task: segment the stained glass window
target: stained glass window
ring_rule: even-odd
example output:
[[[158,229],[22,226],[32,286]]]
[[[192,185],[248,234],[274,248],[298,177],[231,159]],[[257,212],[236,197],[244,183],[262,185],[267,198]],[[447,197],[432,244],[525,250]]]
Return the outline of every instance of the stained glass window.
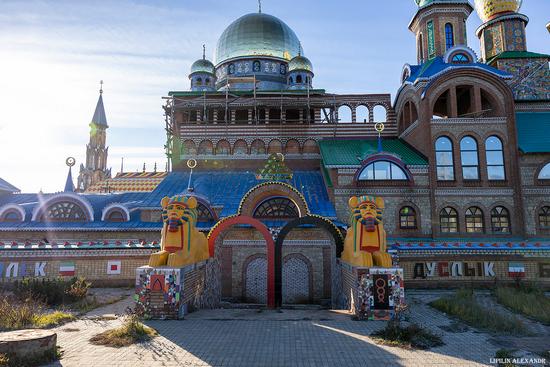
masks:
[[[447,50],[453,47],[454,47],[454,33],[452,24],[448,23],[445,26],[446,46],[446,48]]]
[[[83,209],[77,204],[69,201],[55,203],[48,207],[44,214],[42,219],[48,221],[69,221],[82,222],[87,220],[87,216],[85,214]]]
[[[212,214],[204,204],[200,203],[198,203],[197,210],[197,221],[200,222],[207,222],[214,221],[214,218]]]
[[[452,62],[457,63],[469,63],[470,61],[470,59],[465,54],[461,53],[458,53],[452,56]]]
[[[3,216],[1,219],[1,221],[8,222],[15,222],[22,221],[22,219],[20,215],[20,213],[15,210],[8,210]]]
[[[253,216],[260,219],[286,219],[295,218],[299,217],[299,211],[295,203],[291,200],[287,198],[278,197],[268,199],[262,202],[256,209]]]

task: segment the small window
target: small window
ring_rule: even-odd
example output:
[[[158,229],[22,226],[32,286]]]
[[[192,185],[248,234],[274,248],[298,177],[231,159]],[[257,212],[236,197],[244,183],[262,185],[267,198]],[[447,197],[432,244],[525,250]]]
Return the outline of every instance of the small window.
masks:
[[[539,173],[538,178],[540,180],[550,180],[550,162],[543,167]]]
[[[88,219],[83,209],[78,205],[72,202],[65,201],[53,204],[47,208],[42,218],[40,218],[44,221],[59,221],[82,222],[87,221]]]
[[[201,79],[200,77],[196,79],[196,84],[200,86],[201,84],[202,86],[202,77]]]
[[[403,229],[415,229],[417,228],[417,224],[416,213],[414,209],[414,208],[407,206],[408,207],[403,207],[400,211],[400,228]]]
[[[119,210],[112,210],[109,214],[107,218],[107,221],[112,222],[124,222],[125,220],[124,214]]]
[[[296,82],[297,84],[301,84],[303,81],[303,79],[301,75],[298,75],[296,78]]]
[[[546,207],[541,208],[539,212],[539,224],[542,229],[550,229],[550,207],[548,206],[544,206]]]
[[[299,218],[299,211],[295,203],[291,200],[287,198],[281,197],[274,198],[270,198],[264,201],[255,209],[253,217],[261,219],[284,219]]]
[[[408,180],[407,174],[403,170],[403,169],[396,164],[388,161],[377,161],[372,163],[371,163],[365,167],[359,176],[359,180],[373,181],[384,180],[389,180],[404,181]]]
[[[207,78],[205,80],[205,85],[209,85],[210,84],[210,80],[211,79]]]
[[[458,214],[456,210],[450,207],[445,207],[440,212],[440,231],[443,233],[458,233]]]
[[[293,78],[291,77],[289,77],[289,84],[293,84],[294,82],[293,83]]]
[[[503,146],[501,141],[497,136],[492,136],[487,138],[485,144],[486,151],[487,171],[489,180],[505,180],[505,172],[504,163]]]
[[[462,138],[460,143],[461,159],[463,178],[465,180],[479,180],[479,172],[478,149],[476,140],[469,136]]]
[[[484,233],[484,228],[483,213],[480,208],[474,207],[470,207],[472,208],[467,209],[465,217],[466,223],[466,231],[469,233]]]
[[[468,56],[462,53],[458,53],[454,55],[453,56],[451,61],[454,63],[465,64],[470,62],[470,60]]]
[[[22,219],[20,215],[20,213],[15,210],[8,210],[3,216],[3,218],[1,218],[1,221],[8,222],[17,222],[22,221]]]
[[[210,222],[215,221],[215,220],[211,212],[204,204],[200,203],[198,203],[197,210],[197,221],[200,222]]]
[[[446,48],[447,50],[453,47],[454,47],[454,33],[452,24],[448,23],[445,26],[446,46]]]
[[[454,168],[453,149],[453,145],[450,139],[446,137],[441,137],[436,140],[435,146],[436,154],[437,180],[442,181],[454,181]]]
[[[510,233],[510,219],[509,212],[505,207],[499,206],[492,209],[491,214],[491,218],[492,232],[496,234],[506,234]]]

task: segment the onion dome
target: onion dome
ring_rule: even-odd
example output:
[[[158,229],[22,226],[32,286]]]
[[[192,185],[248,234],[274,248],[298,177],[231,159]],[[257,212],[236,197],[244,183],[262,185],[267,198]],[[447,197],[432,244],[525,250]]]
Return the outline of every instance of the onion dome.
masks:
[[[475,7],[478,14],[482,21],[486,22],[492,19],[498,15],[502,13],[518,12],[520,10],[523,0],[475,0]]]
[[[303,56],[300,55],[295,57],[289,62],[288,69],[289,72],[296,71],[301,70],[299,71],[304,71],[313,72],[313,67],[311,61],[307,58]]]
[[[216,52],[216,64],[220,64],[228,60],[236,58],[262,56],[272,57],[288,61],[299,54],[300,47],[300,43],[295,33],[288,25],[278,18],[264,13],[252,13],[243,16],[235,21],[227,27],[218,40]]]
[[[213,63],[203,58],[194,62],[191,67],[191,73],[189,74],[200,73],[206,73],[213,74],[215,73],[215,69]]]

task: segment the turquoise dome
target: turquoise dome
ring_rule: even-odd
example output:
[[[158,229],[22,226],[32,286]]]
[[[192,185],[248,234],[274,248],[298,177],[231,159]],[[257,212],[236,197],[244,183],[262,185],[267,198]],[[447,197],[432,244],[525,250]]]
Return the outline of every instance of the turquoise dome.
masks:
[[[243,16],[235,21],[227,27],[218,40],[215,60],[218,65],[230,59],[242,57],[267,56],[281,59],[290,60],[299,54],[300,48],[300,43],[298,38],[292,29],[281,20],[273,16],[262,13],[252,13]]]
[[[215,73],[215,69],[213,63],[208,60],[204,59],[201,59],[194,62],[191,67],[191,73],[189,74],[200,73],[208,73],[213,74]]]
[[[306,71],[313,72],[313,67],[311,61],[307,58],[303,56],[295,56],[290,62],[288,66],[289,73],[290,72],[298,70],[302,70]]]

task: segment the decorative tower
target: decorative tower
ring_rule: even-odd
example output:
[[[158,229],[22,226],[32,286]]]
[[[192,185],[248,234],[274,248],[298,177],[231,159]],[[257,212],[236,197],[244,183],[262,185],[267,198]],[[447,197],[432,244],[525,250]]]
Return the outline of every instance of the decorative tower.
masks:
[[[312,80],[314,76],[312,64],[309,59],[302,55],[302,51],[300,46],[300,51],[298,56],[292,58],[288,65],[288,89],[301,89],[305,90],[312,87]]]
[[[519,13],[523,0],[475,0],[476,10],[483,23],[477,30],[477,35],[481,43],[481,55],[483,60],[490,65],[511,74],[513,78],[508,81],[516,101],[523,101],[546,100],[550,99],[550,70],[548,66],[550,55],[527,52],[526,27],[529,20],[527,16]]]
[[[216,79],[215,68],[212,62],[206,59],[205,54],[205,45],[203,45],[203,57],[192,64],[191,68],[191,72],[189,76],[192,91],[215,91]]]
[[[477,12],[483,23],[478,29],[476,33],[481,42],[481,55],[484,61],[488,61],[492,58],[503,52],[510,51],[518,51],[522,52],[527,50],[525,28],[529,20],[527,16],[518,13],[523,0],[476,0],[475,3]]]
[[[106,130],[108,126],[102,96],[103,91],[102,89],[103,81],[101,81],[100,94],[92,120],[90,124],[90,140],[87,145],[86,158],[86,164],[81,164],[80,169],[77,186],[78,191],[84,191],[94,184],[111,177],[111,170],[106,168],[108,153],[108,149],[106,146]]]
[[[419,65],[436,57],[442,57],[451,48],[458,45],[467,46],[467,41],[466,20],[474,9],[467,0],[414,0],[419,7],[417,12],[409,24],[409,29],[416,35],[417,45],[417,58]]]

